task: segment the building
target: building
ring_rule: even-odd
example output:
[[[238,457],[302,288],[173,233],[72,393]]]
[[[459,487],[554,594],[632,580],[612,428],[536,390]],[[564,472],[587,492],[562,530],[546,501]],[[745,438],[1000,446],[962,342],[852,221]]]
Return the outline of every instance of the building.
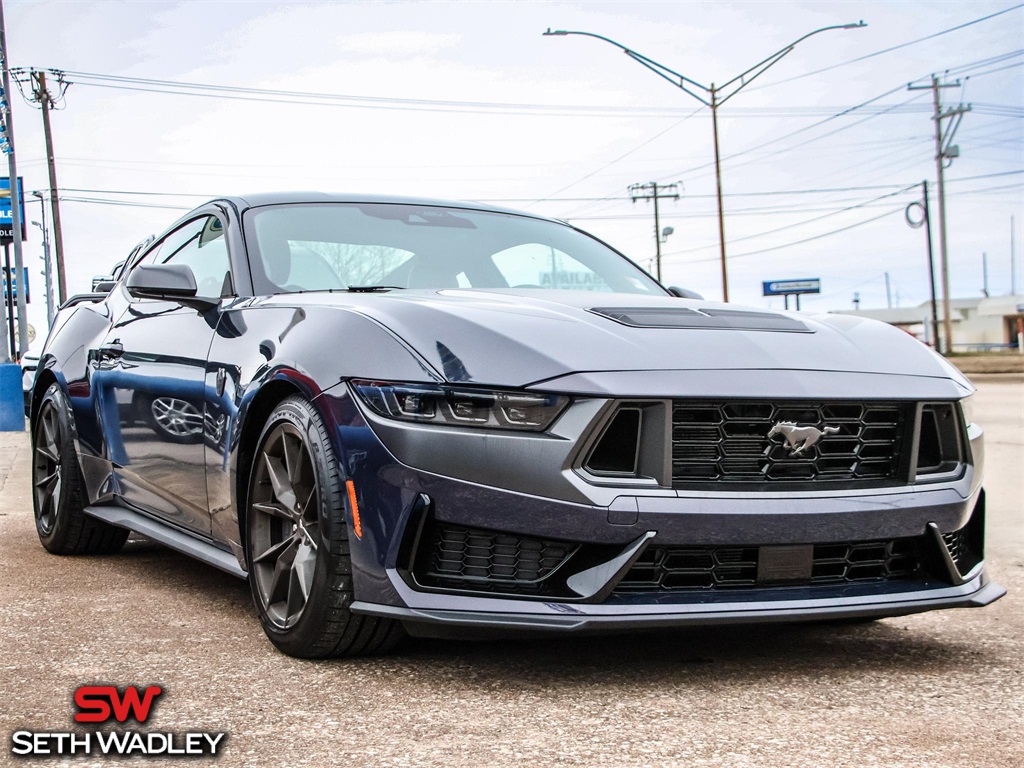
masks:
[[[1024,321],[1024,294],[988,298],[950,299],[950,312],[954,351],[971,351],[1016,349],[1018,345],[1018,334]],[[832,313],[870,318],[891,324],[934,346],[931,327],[931,302],[927,301],[915,307],[878,309],[836,310]],[[941,335],[943,320],[943,305],[941,300],[938,305],[938,317]]]

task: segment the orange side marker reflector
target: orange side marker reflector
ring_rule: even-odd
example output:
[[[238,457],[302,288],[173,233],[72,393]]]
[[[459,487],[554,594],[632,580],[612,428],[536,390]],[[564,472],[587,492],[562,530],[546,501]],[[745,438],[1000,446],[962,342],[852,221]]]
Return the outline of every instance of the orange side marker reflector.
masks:
[[[354,531],[358,539],[362,539],[362,531],[358,505],[354,483],[352,480],[347,480],[346,484],[348,495],[349,505],[353,523]]]

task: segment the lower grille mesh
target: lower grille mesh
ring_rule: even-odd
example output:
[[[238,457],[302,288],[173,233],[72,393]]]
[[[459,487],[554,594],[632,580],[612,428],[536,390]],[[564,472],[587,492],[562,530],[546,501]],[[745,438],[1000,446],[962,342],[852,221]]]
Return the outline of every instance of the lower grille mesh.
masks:
[[[434,523],[430,532],[431,538],[425,545],[423,570],[417,569],[417,577],[421,584],[430,586],[502,592],[525,593],[540,593],[546,579],[573,554],[578,545],[568,543],[530,538],[507,533],[468,528],[444,523]]]
[[[647,550],[633,566],[616,588],[615,592],[637,592],[758,587],[759,547],[658,547]],[[812,573],[809,581],[789,585],[822,585],[879,581],[910,578],[919,570],[919,559],[914,539],[896,539],[884,541],[814,545]]]

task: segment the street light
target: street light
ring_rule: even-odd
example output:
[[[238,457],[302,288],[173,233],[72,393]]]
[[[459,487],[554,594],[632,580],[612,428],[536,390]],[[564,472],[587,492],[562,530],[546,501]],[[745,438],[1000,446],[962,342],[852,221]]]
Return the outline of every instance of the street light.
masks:
[[[626,55],[651,70],[705,105],[711,108],[714,144],[722,281],[724,301],[728,301],[728,279],[727,274],[719,142],[717,118],[717,108],[728,100],[793,50],[796,45],[813,35],[829,30],[863,28],[867,26],[863,20],[856,23],[828,26],[807,33],[720,86],[705,86],[607,37],[589,32],[547,29],[543,36],[560,36],[577,35],[591,37],[604,41],[622,50]],[[707,95],[697,94],[696,89]]]
[[[46,223],[46,206],[42,191],[35,190],[30,193],[39,200],[41,207],[41,223],[33,220],[32,224],[38,226],[42,232],[42,236],[44,267],[44,274],[46,297],[48,326],[52,325],[54,315],[52,275],[48,233]]]

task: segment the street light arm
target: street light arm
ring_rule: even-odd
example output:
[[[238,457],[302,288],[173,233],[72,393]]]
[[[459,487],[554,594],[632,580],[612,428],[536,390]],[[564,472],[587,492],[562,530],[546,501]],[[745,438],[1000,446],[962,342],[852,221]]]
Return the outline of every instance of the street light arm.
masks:
[[[622,44],[604,36],[588,32],[561,30],[553,30],[549,28],[542,36],[560,36],[577,35],[595,38],[608,43],[620,49],[628,56],[653,71],[660,76],[706,105],[711,104],[707,99],[693,92],[687,85],[710,94],[710,88],[699,83],[646,56],[635,51]]]
[[[739,81],[739,85],[730,93],[717,101],[717,105],[723,103],[741,90],[787,55],[800,43],[810,37],[819,33],[832,30],[863,28],[868,25],[862,20],[856,23],[829,26],[817,29],[802,36],[759,62],[725,83],[715,90],[721,91],[727,89]]]

